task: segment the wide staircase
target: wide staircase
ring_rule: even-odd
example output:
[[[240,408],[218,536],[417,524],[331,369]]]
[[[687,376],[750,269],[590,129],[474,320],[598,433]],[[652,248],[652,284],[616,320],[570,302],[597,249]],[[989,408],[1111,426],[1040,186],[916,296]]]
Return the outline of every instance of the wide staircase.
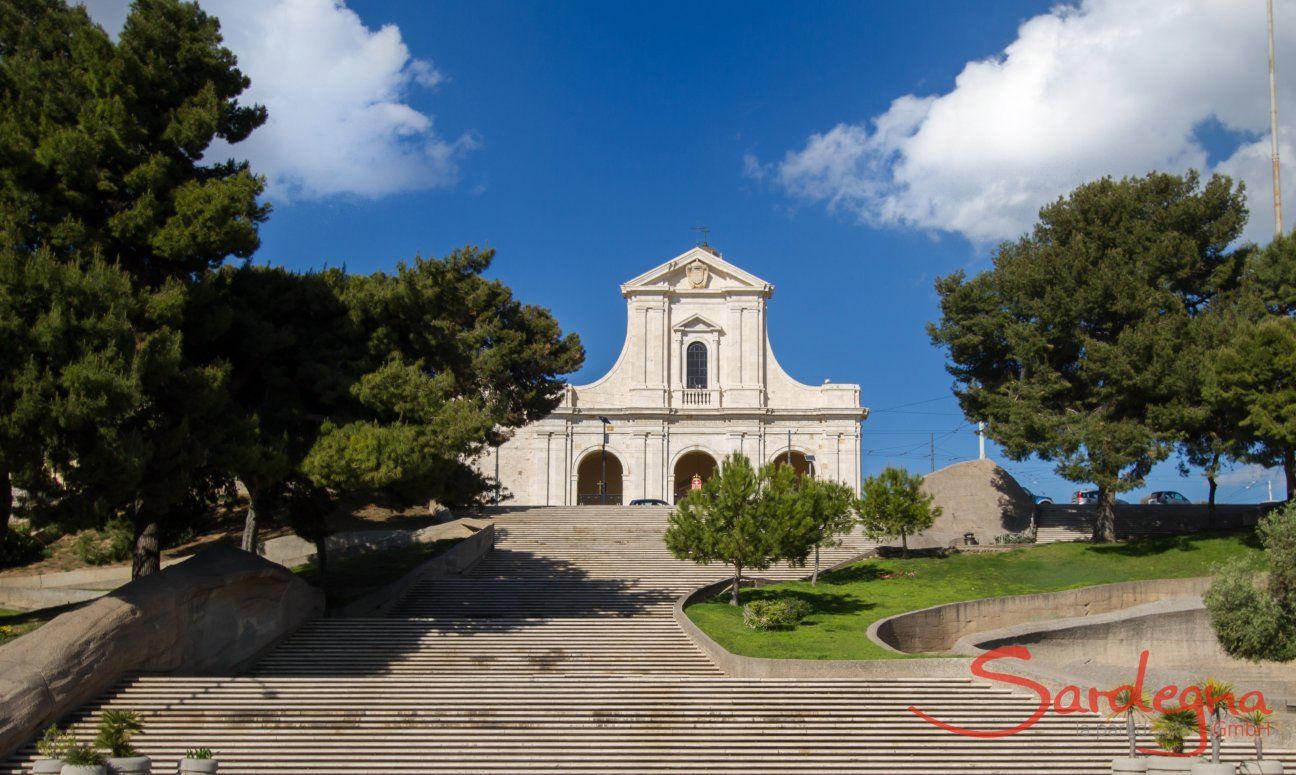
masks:
[[[242,677],[133,676],[72,718],[77,733],[87,739],[103,708],[134,708],[145,718],[137,747],[155,760],[155,772],[172,772],[186,747],[207,746],[217,752],[222,773],[825,773],[1103,773],[1123,747],[1120,727],[1096,735],[1094,717],[1048,715],[1032,729],[1004,740],[961,737],[935,728],[908,711],[911,705],[953,724],[982,729],[1010,727],[1033,713],[1036,696],[970,680],[922,677],[918,669],[893,679],[765,680],[726,678],[675,624],[671,606],[680,595],[725,576],[727,570],[674,560],[660,539],[669,510],[639,507],[505,509],[488,515],[498,530],[495,550],[461,577],[428,580],[417,586],[383,619],[321,619],[292,636]],[[820,558],[825,567],[857,555],[870,545],[856,535]],[[778,579],[801,577],[808,570],[777,566],[758,575]],[[0,770],[17,773],[34,753],[27,749]],[[1230,743],[1227,752],[1239,759],[1245,748]]]

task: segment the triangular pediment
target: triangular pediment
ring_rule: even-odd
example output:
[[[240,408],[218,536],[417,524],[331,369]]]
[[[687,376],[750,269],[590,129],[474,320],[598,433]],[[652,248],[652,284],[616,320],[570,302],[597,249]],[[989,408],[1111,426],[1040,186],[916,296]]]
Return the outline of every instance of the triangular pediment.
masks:
[[[696,314],[689,317],[674,327],[675,331],[690,333],[717,332],[722,330],[719,326],[702,316]]]
[[[639,292],[713,293],[718,292],[754,292],[767,296],[773,291],[773,285],[726,261],[709,248],[699,246],[655,267],[622,285],[623,296]]]

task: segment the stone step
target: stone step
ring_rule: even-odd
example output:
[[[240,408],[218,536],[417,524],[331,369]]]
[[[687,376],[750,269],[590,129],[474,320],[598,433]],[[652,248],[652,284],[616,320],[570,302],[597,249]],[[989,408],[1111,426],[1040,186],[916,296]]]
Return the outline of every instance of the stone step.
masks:
[[[1096,717],[1048,714],[1031,730],[1002,740],[961,737],[933,727],[907,710],[913,705],[947,721],[976,729],[1006,728],[1031,715],[1035,696],[968,679],[901,676],[887,679],[757,680],[724,677],[673,621],[674,601],[701,585],[728,577],[728,568],[676,561],[661,542],[670,509],[637,507],[487,509],[497,529],[496,549],[461,577],[430,580],[415,585],[387,618],[318,620],[293,635],[241,677],[136,676],[69,716],[78,735],[87,741],[104,708],[125,706],[140,711],[146,725],[137,746],[155,760],[155,772],[171,772],[186,747],[209,746],[217,752],[222,773],[599,773],[690,774],[837,773],[947,775],[951,773],[1104,774],[1125,748],[1122,730],[1095,737]],[[873,544],[852,535],[845,546],[822,552],[822,567],[857,556]],[[753,575],[774,579],[801,578],[810,571],[783,565]],[[1229,741],[1224,750],[1232,761],[1251,756],[1251,743]],[[34,753],[29,748],[0,766],[0,773],[18,772]],[[1296,766],[1296,754],[1281,752],[1289,766]]]

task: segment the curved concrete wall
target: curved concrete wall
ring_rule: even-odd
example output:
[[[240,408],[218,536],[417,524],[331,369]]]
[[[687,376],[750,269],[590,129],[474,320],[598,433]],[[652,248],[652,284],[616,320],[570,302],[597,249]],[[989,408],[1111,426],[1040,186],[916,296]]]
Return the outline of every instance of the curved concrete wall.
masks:
[[[1034,658],[1051,663],[1090,662],[1137,665],[1141,651],[1148,650],[1158,667],[1246,666],[1250,663],[1230,658],[1217,641],[1200,596],[1161,601],[1090,618],[1022,625],[979,634],[966,639],[979,651],[1011,644],[1028,646]]]
[[[1025,623],[1099,614],[1165,599],[1203,594],[1209,585],[1210,576],[1185,579],[1165,579],[1114,583],[1057,592],[987,598],[942,605],[898,615],[875,623],[869,632],[869,637],[884,647],[903,653],[947,652],[960,640],[971,634]]]

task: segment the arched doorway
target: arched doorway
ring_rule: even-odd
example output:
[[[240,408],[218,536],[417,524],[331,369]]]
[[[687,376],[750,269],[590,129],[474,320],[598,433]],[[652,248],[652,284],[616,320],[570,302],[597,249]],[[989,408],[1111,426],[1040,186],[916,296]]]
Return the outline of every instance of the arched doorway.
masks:
[[[717,472],[718,464],[714,457],[703,451],[696,450],[685,453],[677,460],[674,469],[674,499],[677,504],[690,490],[693,477],[697,475],[704,482],[709,479]]]
[[[804,453],[796,450],[791,450],[790,452],[786,451],[777,454],[771,462],[777,466],[791,465],[798,478],[808,476],[813,476],[813,464],[809,461]]]
[[[579,464],[577,471],[577,503],[581,505],[593,505],[602,504],[619,505],[623,502],[622,497],[623,467],[616,455],[609,450],[600,450],[596,449],[585,456]]]

